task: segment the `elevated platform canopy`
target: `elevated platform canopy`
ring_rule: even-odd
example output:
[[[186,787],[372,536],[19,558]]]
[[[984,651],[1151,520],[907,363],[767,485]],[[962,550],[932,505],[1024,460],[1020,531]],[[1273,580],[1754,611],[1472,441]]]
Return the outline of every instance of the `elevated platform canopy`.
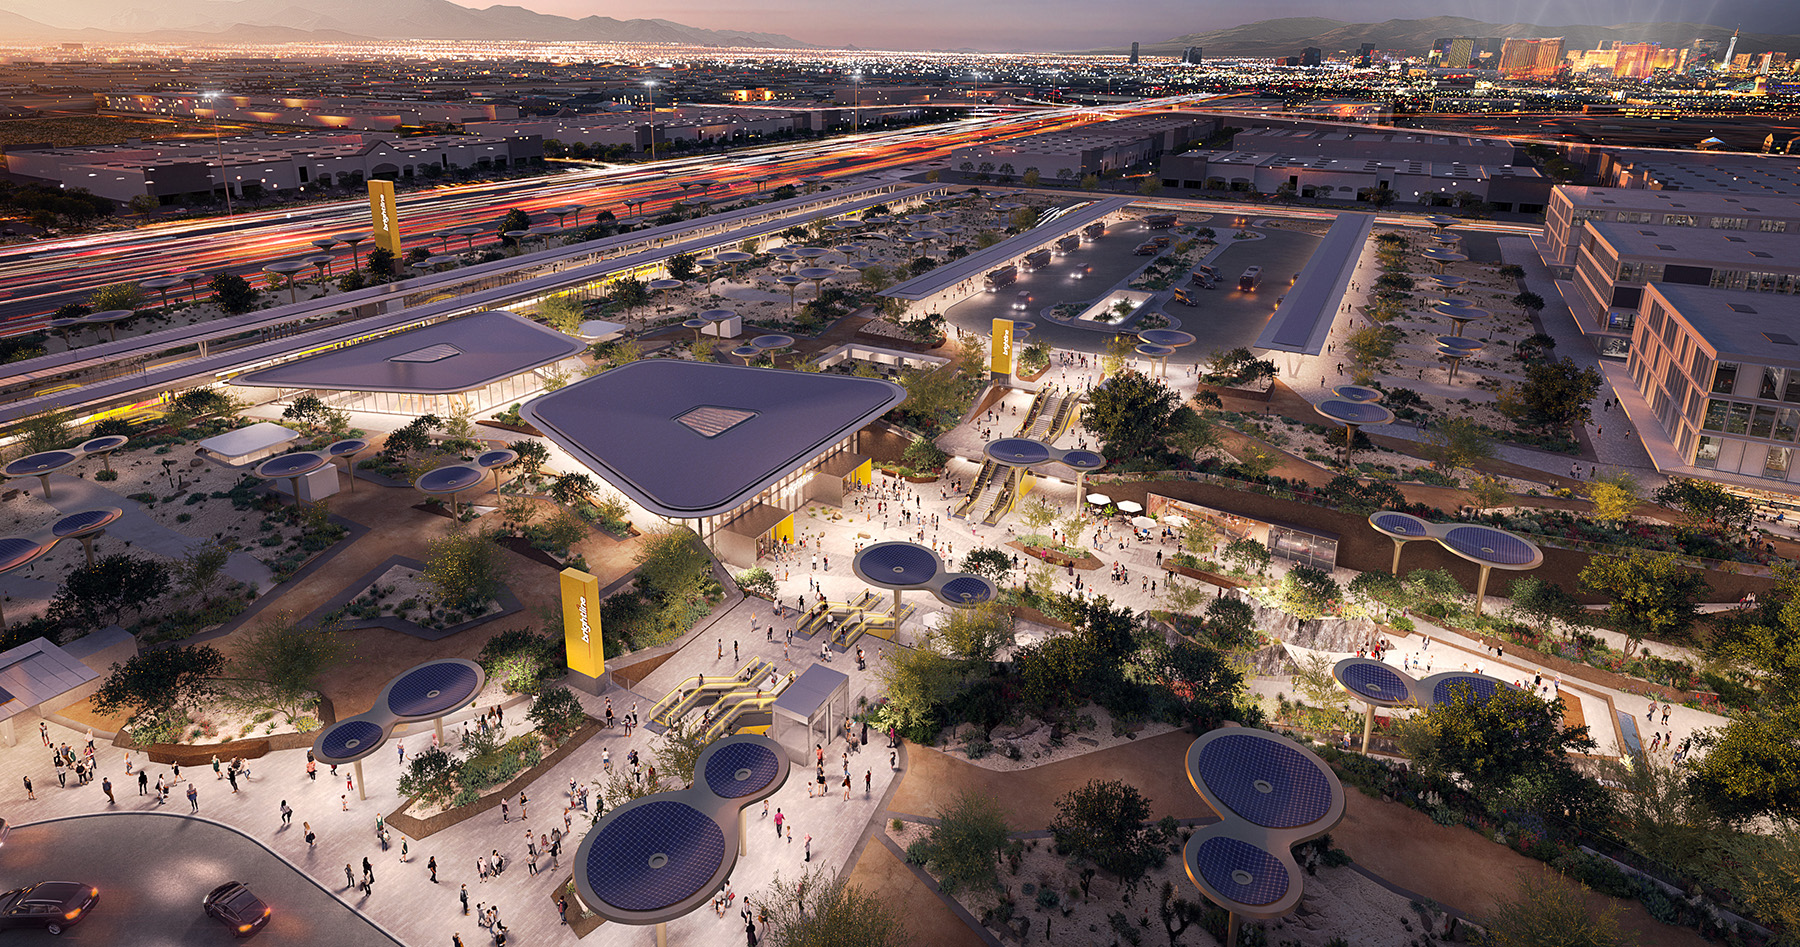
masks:
[[[1309,259],[1255,343],[1254,348],[1307,355],[1320,355],[1361,252],[1373,227],[1374,214],[1345,213],[1339,215]]]

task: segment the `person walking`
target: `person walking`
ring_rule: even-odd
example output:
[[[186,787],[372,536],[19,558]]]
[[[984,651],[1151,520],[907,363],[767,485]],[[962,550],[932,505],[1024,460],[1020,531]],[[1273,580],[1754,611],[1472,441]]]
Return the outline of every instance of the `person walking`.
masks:
[[[286,801],[282,800],[280,804],[280,809],[281,823],[284,827],[290,825],[293,811]]]
[[[484,882],[489,879],[490,870],[485,856],[477,856],[477,862],[478,876],[479,880]]]
[[[190,784],[186,794],[191,806],[191,812],[198,813],[199,809],[197,798],[197,788],[190,780]]]
[[[221,761],[216,754],[211,757],[211,766],[215,773],[215,780],[222,779],[223,775],[221,768]]]
[[[403,835],[402,839],[401,852],[398,860],[402,863],[407,863],[409,856],[408,840]]]
[[[809,863],[810,861],[810,847],[811,837],[809,833],[805,838],[803,849],[803,861]]]
[[[568,909],[567,896],[560,896],[557,901],[557,906],[559,912],[560,924],[566,927],[567,923],[566,917]]]
[[[453,933],[453,942],[452,947],[465,947],[465,946],[460,937],[460,933]],[[467,913],[465,909],[465,914]]]
[[[238,771],[234,769],[227,772],[226,777],[232,793],[236,795],[239,791],[237,784]]]
[[[314,848],[316,837],[308,822],[303,822],[303,829],[304,837],[309,849]]]
[[[501,807],[503,823],[510,822],[510,808],[508,803],[504,800],[502,800]]]
[[[146,770],[139,770],[137,776],[139,792],[140,797],[148,793],[148,778]]]
[[[110,781],[110,778],[103,778],[102,783],[102,789],[108,800],[110,805],[115,805],[116,801]]]
[[[350,863],[346,863],[345,868],[347,883],[347,888],[355,888],[357,885],[355,875]]]
[[[518,797],[519,801],[522,822],[528,819],[526,807],[527,805],[527,797],[525,793],[521,792]]]
[[[463,916],[469,915],[469,894],[467,888],[466,883],[462,883],[460,888],[459,897]]]
[[[434,855],[428,859],[427,867],[430,875],[430,882],[434,884],[439,883],[437,876],[437,864]]]
[[[28,801],[36,799],[32,782],[28,775],[23,778],[23,785],[27,792]]]
[[[366,881],[372,883],[373,879],[373,875],[372,864],[367,856],[363,856],[362,865],[363,875]]]
[[[774,817],[773,822],[778,838],[782,837],[783,833],[783,827],[785,820],[782,810],[778,806]]]
[[[52,742],[49,736],[46,723],[40,722],[39,726],[41,738],[45,747],[52,747]]]

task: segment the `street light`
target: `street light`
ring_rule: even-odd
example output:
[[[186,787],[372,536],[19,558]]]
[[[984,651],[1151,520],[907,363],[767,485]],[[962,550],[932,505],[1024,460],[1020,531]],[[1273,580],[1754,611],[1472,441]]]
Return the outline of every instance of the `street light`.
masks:
[[[218,108],[216,103],[211,110],[214,125],[215,141],[219,163],[220,177],[224,185],[225,197],[229,227],[233,220],[233,212],[229,180],[221,142]],[[203,94],[202,98],[212,102],[224,94],[218,91],[211,91]]]
[[[860,81],[862,77],[862,72],[858,71],[852,75],[855,82],[855,94],[853,112],[853,135],[859,132],[860,124]]]
[[[648,80],[643,83],[649,91],[649,102],[651,113],[650,154],[652,163],[656,160],[656,124],[654,94],[654,90],[657,83],[653,80]]]

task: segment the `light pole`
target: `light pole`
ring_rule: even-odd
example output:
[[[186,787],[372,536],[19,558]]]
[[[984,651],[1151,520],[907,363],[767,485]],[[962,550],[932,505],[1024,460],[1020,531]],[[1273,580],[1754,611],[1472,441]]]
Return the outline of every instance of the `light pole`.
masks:
[[[855,83],[855,94],[853,110],[853,135],[859,133],[860,123],[860,81],[863,73],[859,71],[853,74],[853,78]]]
[[[229,178],[222,148],[218,111],[216,101],[223,93],[214,91],[205,93],[202,97],[210,102],[215,102],[211,110],[215,136],[215,144],[219,162],[220,178],[224,185],[225,198],[229,227],[233,220],[233,212]]]
[[[643,83],[648,90],[651,115],[650,150],[651,162],[656,161],[656,121],[654,97],[654,90],[657,83],[653,80],[648,80]]]

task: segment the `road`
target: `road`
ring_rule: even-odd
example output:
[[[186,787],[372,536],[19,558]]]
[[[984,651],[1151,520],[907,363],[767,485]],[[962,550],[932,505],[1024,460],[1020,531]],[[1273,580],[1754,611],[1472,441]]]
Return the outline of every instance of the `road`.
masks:
[[[104,947],[205,947],[244,943],[200,908],[203,897],[217,885],[233,879],[246,882],[274,910],[269,924],[250,941],[258,947],[397,947],[395,942],[295,869],[243,835],[213,823],[163,814],[124,813],[71,818],[21,827],[12,831],[0,860],[0,891],[48,880],[78,881],[100,888],[100,899],[90,915],[57,937],[40,930],[13,930],[5,934],[8,945],[68,944]],[[173,795],[170,809],[186,810],[186,802]]]
[[[585,205],[584,220],[603,208],[621,217],[665,212],[682,193],[681,184],[705,180],[714,184],[696,194],[737,197],[813,177],[828,179],[870,174],[946,158],[953,148],[1067,128],[1126,113],[1085,109],[1066,109],[1019,115],[1003,115],[886,132],[642,164],[571,168],[529,178],[407,192],[399,202],[408,248],[419,245],[435,251],[463,240],[432,235],[448,228],[492,223],[512,207],[534,215],[534,223],[557,223],[547,209],[570,204]],[[177,222],[0,248],[0,332],[15,332],[38,323],[59,305],[80,300],[100,286],[196,271],[227,269],[249,276],[273,261],[318,253],[311,241],[347,233],[368,234],[367,200],[355,200],[241,213],[232,218]],[[339,263],[348,263],[352,251],[342,245],[333,252]],[[476,244],[495,240],[497,233],[476,236]]]

